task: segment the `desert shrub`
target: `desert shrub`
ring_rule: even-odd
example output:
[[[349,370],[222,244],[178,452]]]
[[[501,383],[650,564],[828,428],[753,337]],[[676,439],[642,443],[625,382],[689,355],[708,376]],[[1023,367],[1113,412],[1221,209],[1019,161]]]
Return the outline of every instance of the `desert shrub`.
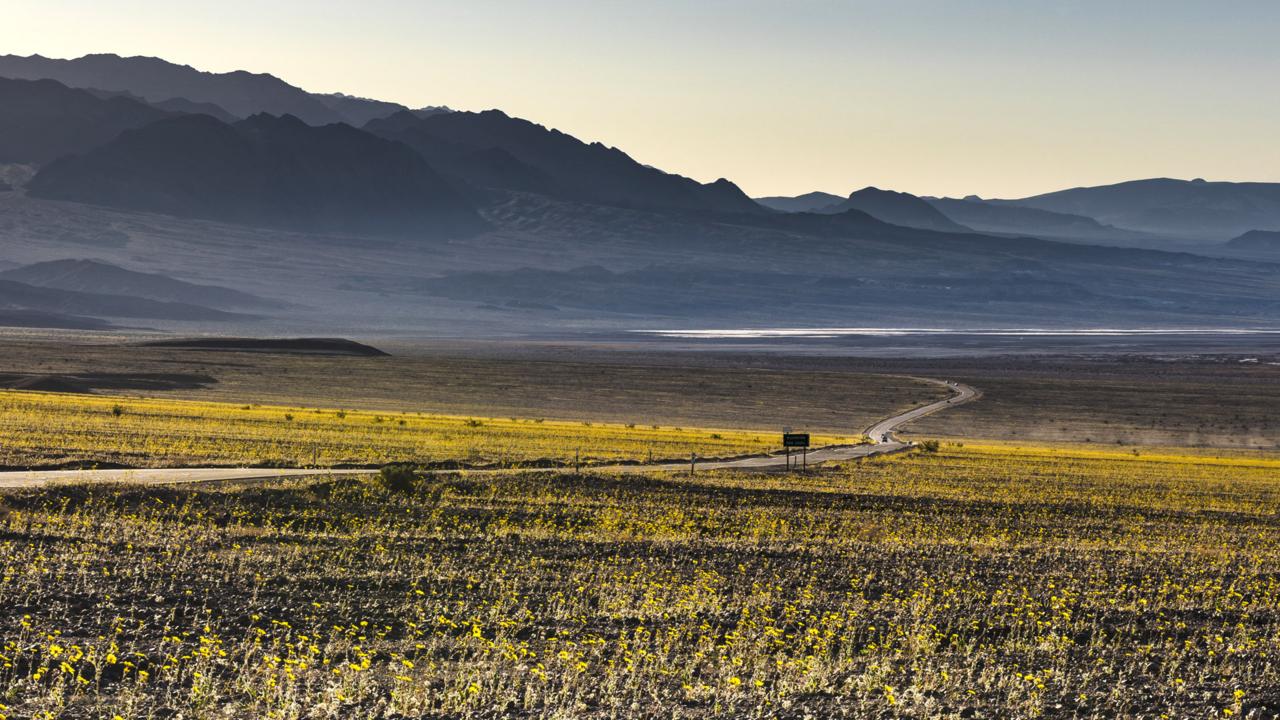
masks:
[[[387,491],[398,494],[407,494],[412,492],[418,483],[418,477],[412,466],[401,464],[383,466],[377,477],[379,484]]]
[[[936,440],[924,440],[917,445],[922,452],[931,453],[937,453],[940,449],[940,443]]]

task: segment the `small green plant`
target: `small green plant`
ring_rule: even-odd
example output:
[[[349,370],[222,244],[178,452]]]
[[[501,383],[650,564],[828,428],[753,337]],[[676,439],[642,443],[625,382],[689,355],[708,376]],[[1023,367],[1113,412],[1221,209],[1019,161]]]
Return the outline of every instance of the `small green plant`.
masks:
[[[112,415],[116,417],[120,417],[125,414],[125,408],[122,406],[117,404],[112,407],[111,411]]]
[[[937,453],[940,449],[940,443],[936,440],[924,440],[919,443],[918,447],[922,452],[931,453]]]

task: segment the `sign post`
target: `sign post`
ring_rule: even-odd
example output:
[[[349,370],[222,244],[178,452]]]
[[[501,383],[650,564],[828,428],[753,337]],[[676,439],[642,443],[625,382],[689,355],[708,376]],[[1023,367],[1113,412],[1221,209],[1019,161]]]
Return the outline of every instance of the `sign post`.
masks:
[[[791,448],[800,448],[802,453],[803,468],[807,470],[807,449],[810,445],[810,435],[807,433],[792,433],[788,427],[783,434],[783,445],[787,452],[787,467],[791,470]]]

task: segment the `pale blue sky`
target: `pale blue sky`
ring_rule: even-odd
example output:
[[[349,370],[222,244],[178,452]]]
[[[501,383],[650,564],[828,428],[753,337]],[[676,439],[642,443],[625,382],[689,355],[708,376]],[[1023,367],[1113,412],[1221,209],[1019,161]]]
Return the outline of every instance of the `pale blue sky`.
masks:
[[[1072,186],[1151,176],[1280,181],[1280,0],[1082,0],[1077,2],[900,0],[360,0],[6,0],[0,29],[0,52],[72,57],[91,52],[153,55],[205,69],[267,71],[312,91],[345,91],[417,105],[447,104],[460,109],[500,108],[580,136],[622,147],[639,160],[706,181],[728,176],[754,195],[801,193],[815,188],[843,194],[869,184],[927,194],[1017,196]]]

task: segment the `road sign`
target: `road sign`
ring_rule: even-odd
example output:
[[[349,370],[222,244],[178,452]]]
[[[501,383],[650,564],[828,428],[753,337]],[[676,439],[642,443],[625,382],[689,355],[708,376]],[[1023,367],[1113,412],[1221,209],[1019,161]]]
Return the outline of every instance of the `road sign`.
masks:
[[[807,433],[783,433],[783,446],[786,448],[806,448],[810,446],[810,435]]]

